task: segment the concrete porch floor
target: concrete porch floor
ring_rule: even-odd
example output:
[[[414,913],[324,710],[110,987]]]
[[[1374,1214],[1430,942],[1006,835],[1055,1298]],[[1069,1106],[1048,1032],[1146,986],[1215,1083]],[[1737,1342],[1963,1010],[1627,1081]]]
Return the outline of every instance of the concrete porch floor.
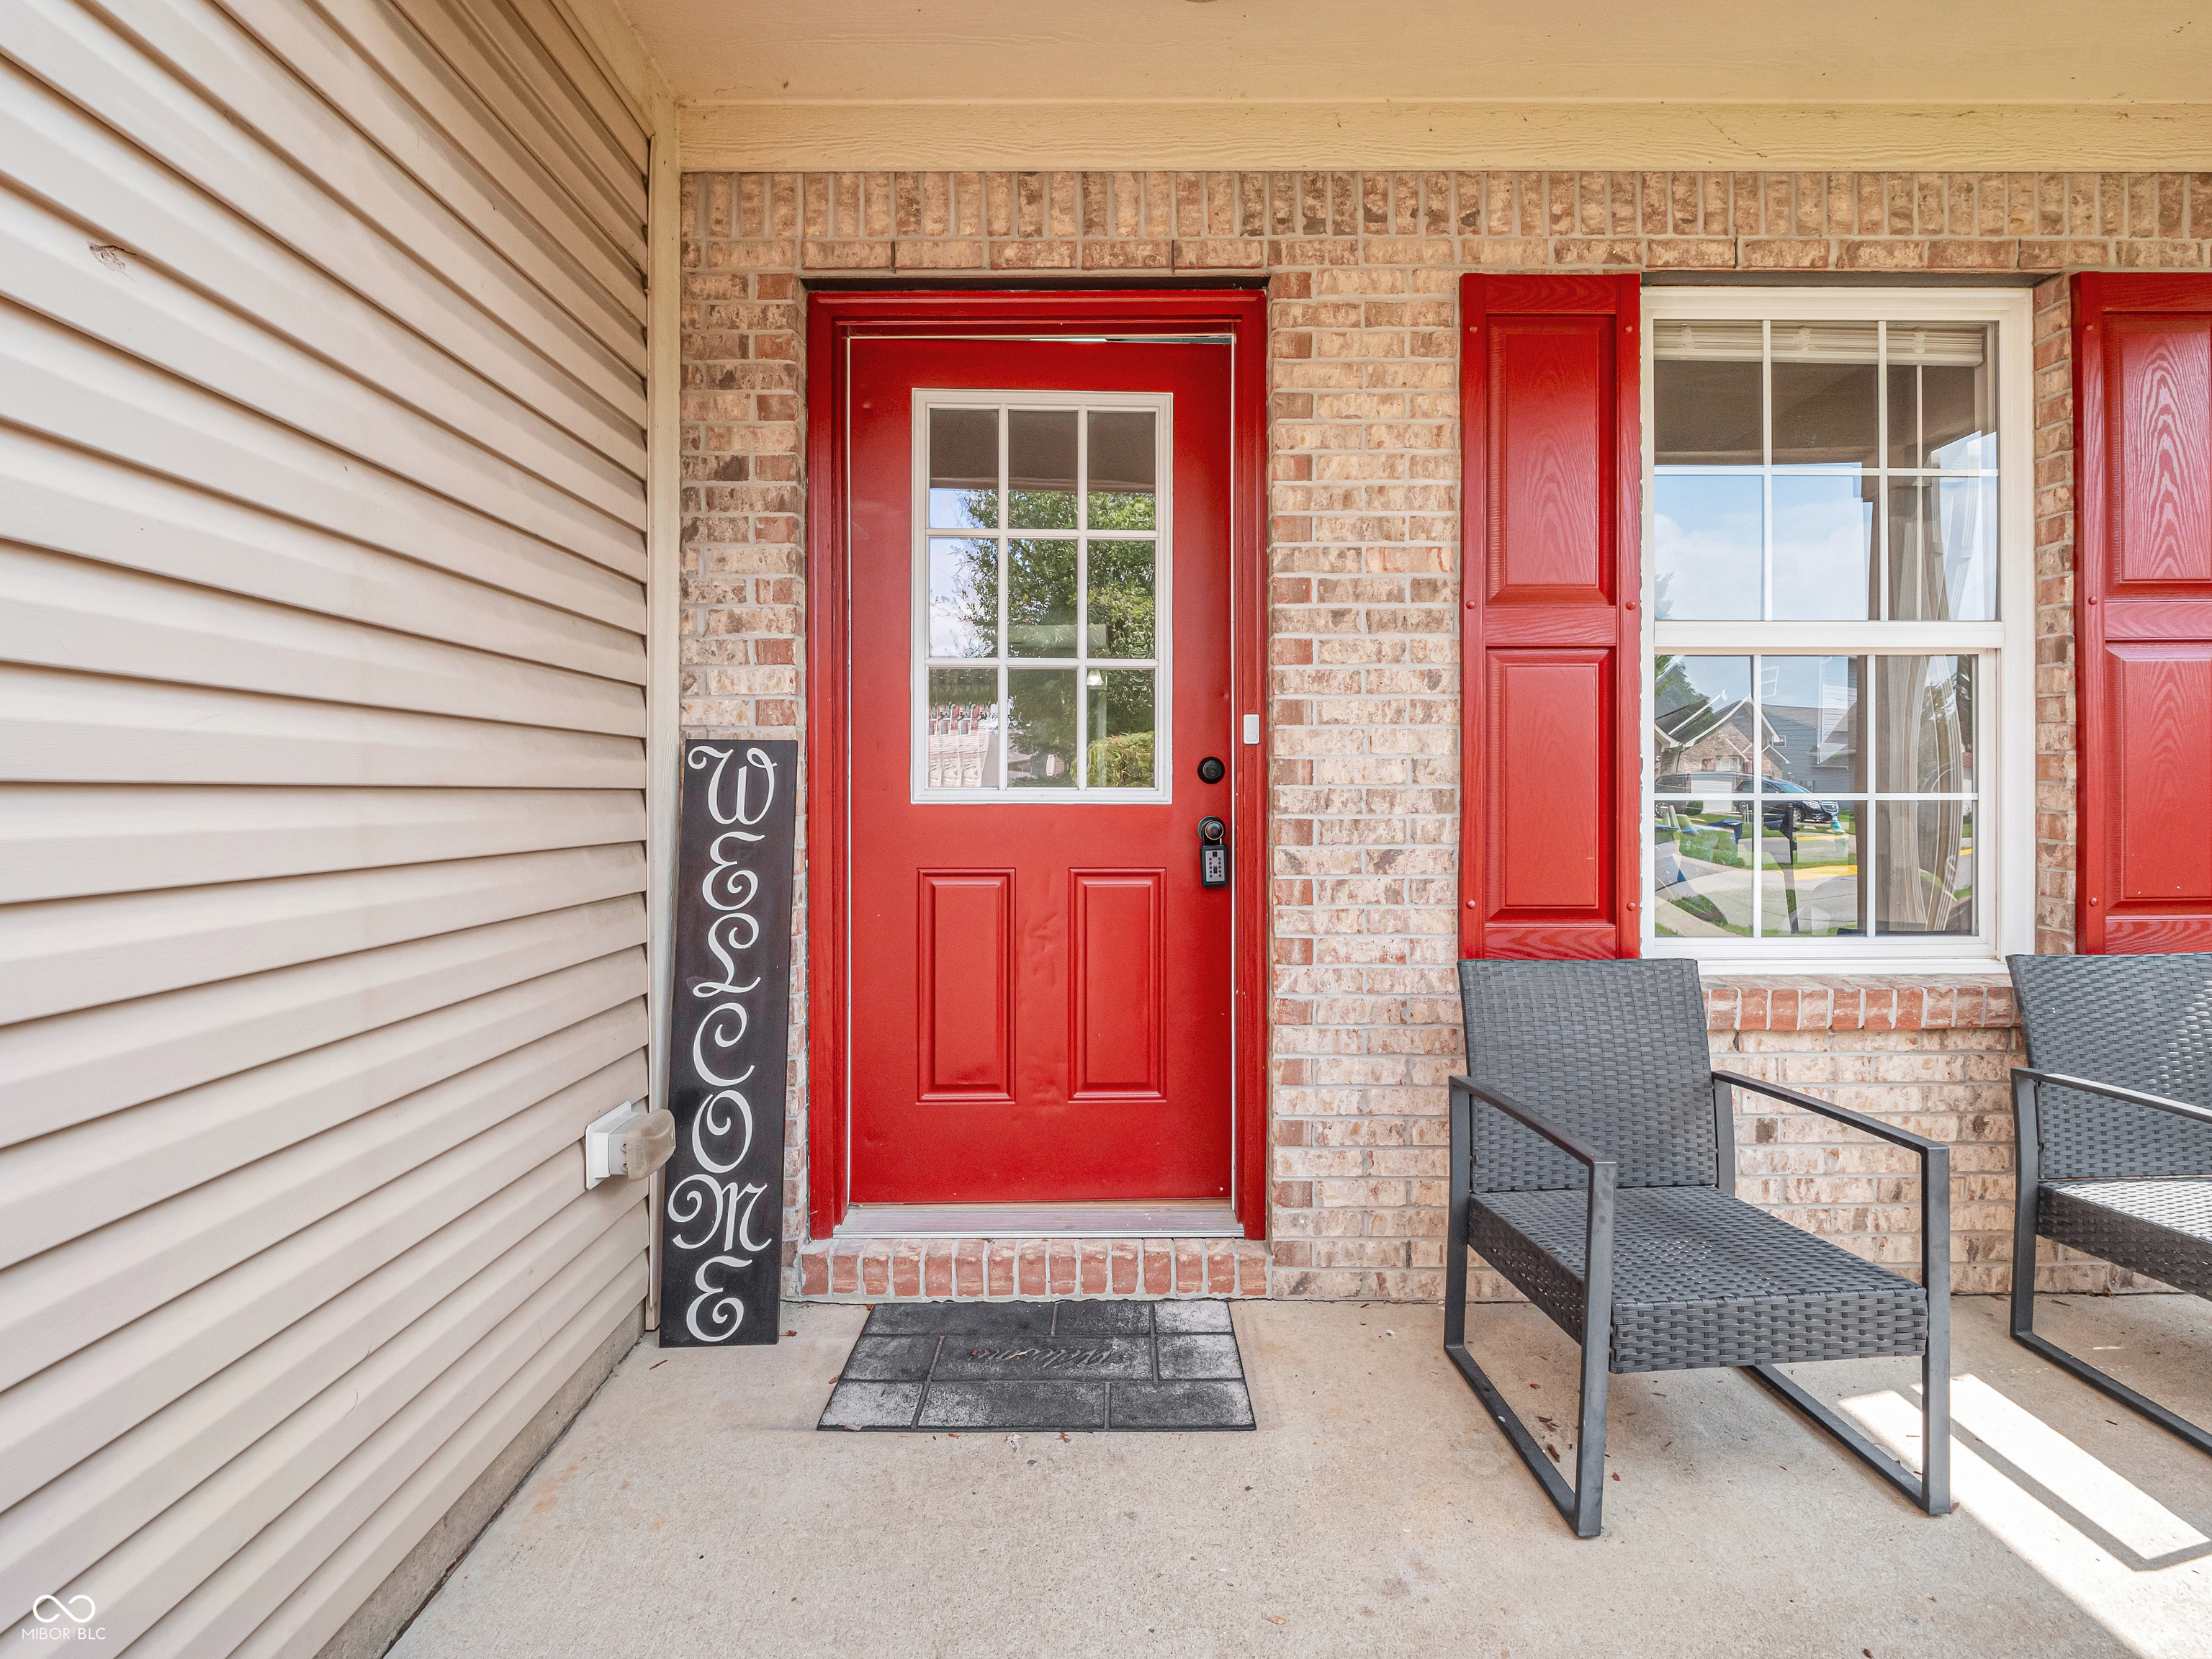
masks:
[[[398,1656],[811,1655],[1506,1655],[2072,1656],[2212,1656],[2212,1462],[2010,1342],[1997,1298],[1954,1299],[1955,1515],[1925,1518],[1792,1411],[1734,1371],[1613,1378],[1605,1535],[1576,1541],[1440,1352],[1441,1310],[1404,1304],[1239,1303],[1234,1314],[1261,1428],[1240,1434],[837,1435],[812,1426],[865,1315],[854,1305],[787,1305],[782,1345],[727,1351],[635,1349],[393,1650]],[[2191,1297],[2044,1297],[2038,1327],[2197,1421],[2212,1421],[2212,1304]],[[1511,1396],[1571,1427],[1572,1345],[1525,1306],[1478,1307],[1474,1351]],[[1912,1361],[1797,1367],[1800,1380],[1892,1435],[1917,1429]]]

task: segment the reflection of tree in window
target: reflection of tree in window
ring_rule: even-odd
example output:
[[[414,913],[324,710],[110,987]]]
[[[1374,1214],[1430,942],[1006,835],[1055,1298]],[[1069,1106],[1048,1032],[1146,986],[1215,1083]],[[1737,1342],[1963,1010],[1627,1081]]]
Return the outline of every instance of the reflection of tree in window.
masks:
[[[1151,659],[1155,652],[1154,544],[1100,541],[1091,544],[1091,654],[1138,659]],[[1030,580],[1009,592],[1009,629],[1050,622],[1042,595],[1073,594],[1076,586],[1077,542],[1036,538],[1027,541],[1024,560]],[[994,638],[997,627],[997,575],[992,543],[962,544],[961,617],[982,639]],[[1091,510],[1095,528],[1144,530],[1152,528],[1152,498],[1147,495],[1094,494]],[[1040,526],[1074,528],[1074,497],[1063,492],[1036,492],[1034,501],[1055,505],[1054,516],[1065,525]],[[995,512],[994,491],[969,491],[967,504],[974,513]]]

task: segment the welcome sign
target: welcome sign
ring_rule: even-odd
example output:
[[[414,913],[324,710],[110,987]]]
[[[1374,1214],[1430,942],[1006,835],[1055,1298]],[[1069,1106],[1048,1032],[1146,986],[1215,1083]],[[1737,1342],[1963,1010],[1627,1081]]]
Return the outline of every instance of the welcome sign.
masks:
[[[677,1148],[665,1170],[661,1212],[661,1346],[767,1344],[776,1340],[779,1323],[785,1094],[787,1063],[798,745],[795,742],[692,739],[684,748],[671,1014],[669,1107],[676,1121]]]

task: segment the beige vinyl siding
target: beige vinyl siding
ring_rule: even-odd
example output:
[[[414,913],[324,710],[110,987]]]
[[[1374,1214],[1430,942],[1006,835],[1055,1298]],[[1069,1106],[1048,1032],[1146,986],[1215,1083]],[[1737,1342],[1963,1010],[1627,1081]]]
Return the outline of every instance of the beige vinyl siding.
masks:
[[[580,1136],[590,1119],[647,1091],[647,128],[612,74],[553,0],[20,0],[0,26],[0,1615],[24,1623],[38,1595],[91,1596],[110,1647],[142,1655],[313,1654],[647,1295],[647,1211],[640,1186],[584,1188]]]

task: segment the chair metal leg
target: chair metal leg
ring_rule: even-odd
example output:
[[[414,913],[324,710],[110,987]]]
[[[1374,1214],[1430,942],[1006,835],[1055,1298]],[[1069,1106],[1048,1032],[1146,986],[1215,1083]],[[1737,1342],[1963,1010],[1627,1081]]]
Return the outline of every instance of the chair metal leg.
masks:
[[[2034,1285],[2037,1232],[2035,1220],[2040,1185],[2039,1102],[2038,1081],[2014,1073],[2012,1081],[2015,1123],[2015,1221],[2010,1290],[2010,1333],[2017,1339],[2032,1334],[2034,1311]]]
[[[2028,1348],[2203,1452],[2212,1453],[2212,1433],[2158,1404],[2103,1371],[2061,1348],[2031,1328],[2024,1330],[2015,1326],[2014,1338]]]
[[[1462,1343],[1446,1345],[1448,1355],[1556,1508],[1580,1538],[1596,1537],[1601,1529],[1602,1474],[1594,1478],[1587,1472],[1593,1464],[1601,1471],[1604,1455],[1606,1391],[1602,1382],[1594,1393],[1586,1389],[1582,1395],[1578,1420],[1580,1441],[1577,1468],[1583,1491],[1571,1487]]]
[[[1772,1365],[1760,1364],[1745,1368],[1788,1402],[1807,1414],[1927,1514],[1940,1516],[1950,1512],[1950,1237],[1948,1150],[1938,1147],[1923,1153],[1921,1188],[1923,1283],[1927,1287],[1928,1325],[1922,1368],[1922,1473],[1917,1478],[1857,1429]]]
[[[1466,1343],[1472,1098],[1455,1086],[1450,1097],[1449,1201],[1444,1318],[1444,1351],[1578,1538],[1595,1537],[1601,1532],[1610,1329],[1613,1201],[1612,1170],[1607,1165],[1590,1212],[1585,1261],[1597,1264],[1586,1295],[1578,1423],[1577,1483],[1571,1487],[1473,1357]]]
[[[1856,1428],[1774,1366],[1761,1364],[1743,1369],[1812,1419],[1920,1509],[1932,1515],[1948,1514],[1948,1449],[1951,1429],[1947,1385],[1929,1392],[1924,1386],[1922,1406],[1923,1468],[1937,1476],[1929,1480],[1915,1475]],[[1927,1448],[1943,1448],[1932,1461],[1928,1457]],[[1923,1362],[1923,1379],[1930,1370]]]
[[[2016,1341],[2199,1449],[2212,1454],[2212,1433],[2175,1413],[2035,1333],[2034,1267],[2038,1234],[2036,1218],[2040,1185],[2039,1081],[2015,1073],[2013,1079],[2016,1136],[2015,1231],[2009,1320],[2010,1334]]]
[[[1444,1342],[1447,1349],[1463,1348],[1468,1287],[1468,1210],[1472,1156],[1471,1097],[1455,1085],[1450,1089],[1449,1109],[1449,1165],[1444,1300]]]

